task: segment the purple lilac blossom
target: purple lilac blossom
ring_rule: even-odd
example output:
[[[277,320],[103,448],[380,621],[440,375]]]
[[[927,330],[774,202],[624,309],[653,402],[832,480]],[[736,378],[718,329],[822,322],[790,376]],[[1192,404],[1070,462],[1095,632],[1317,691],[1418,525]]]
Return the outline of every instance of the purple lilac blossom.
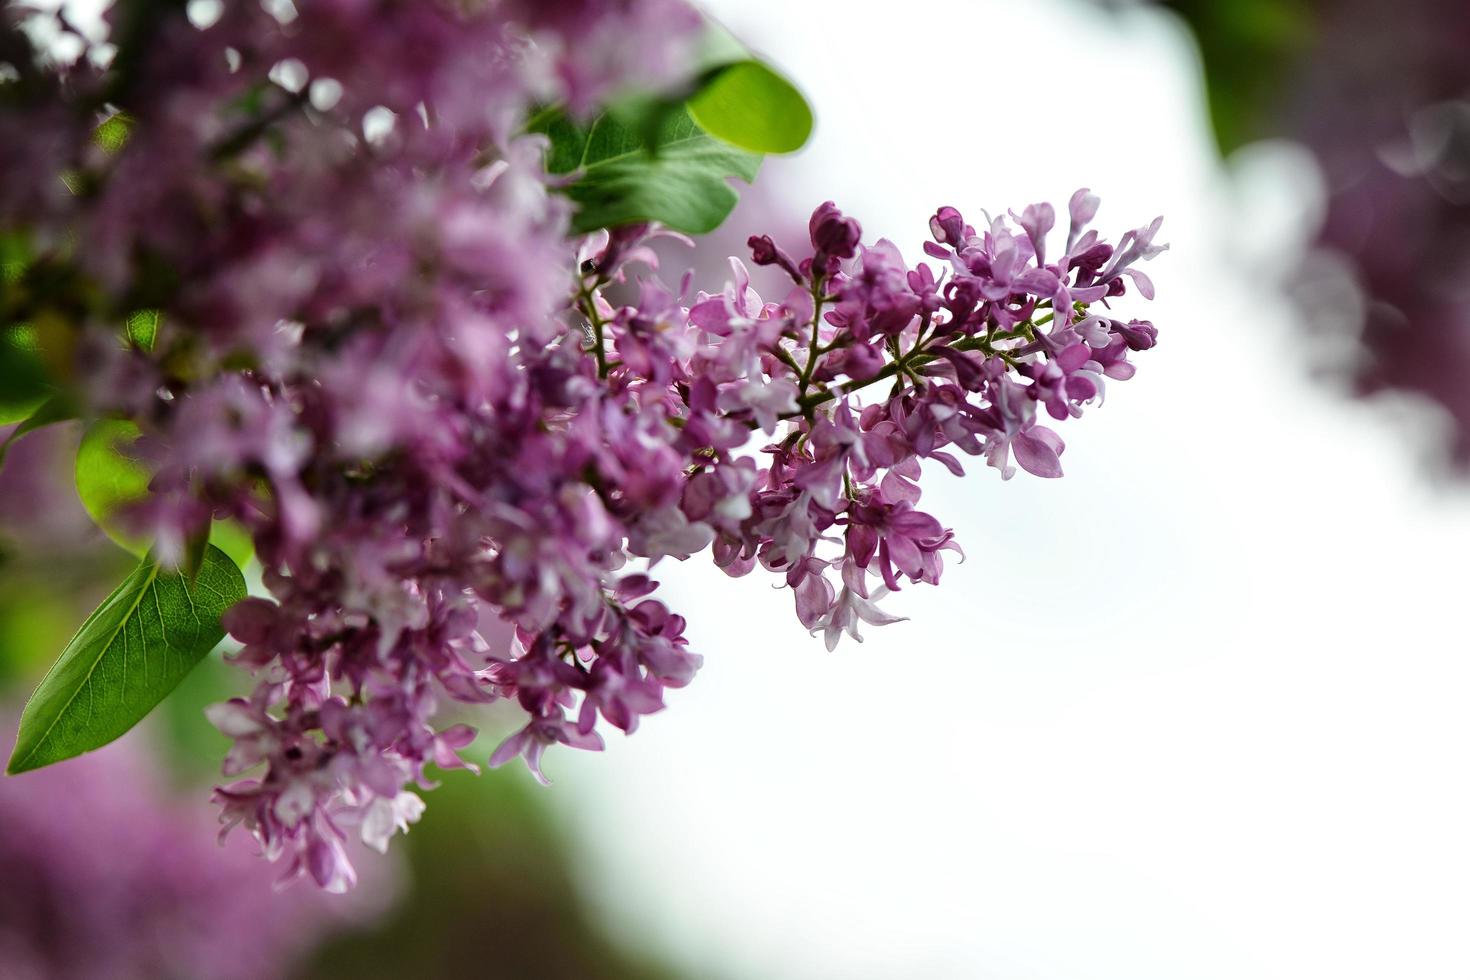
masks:
[[[177,273],[152,351],[116,344],[103,324],[82,334],[75,372],[91,412],[135,418],[154,477],[150,499],[131,514],[167,560],[212,517],[232,517],[251,531],[268,595],[244,600],[224,616],[255,691],[210,708],[209,719],[234,741],[217,795],[227,827],[244,826],[286,871],[336,891],[352,885],[351,836],[380,849],[420,817],[430,767],[462,767],[473,729],[435,726],[441,701],[517,704],[525,721],[488,759],[493,767],[521,757],[539,779],[548,746],[601,749],[606,725],[629,733],[699,669],[682,617],[655,596],[654,564],[706,552],[731,576],[762,566],[792,588],[799,622],[833,647],[841,635],[896,621],[878,602],[910,584],[938,582],[954,534],[920,506],[921,460],[963,473],[962,455],[981,457],[1003,475],[1061,476],[1062,439],[1050,426],[1081,415],[1157,336],[1149,322],[1115,319],[1111,304],[1153,289],[1136,265],[1158,253],[1158,221],[1125,234],[1115,250],[1087,227],[1098,201],[1084,190],[1072,198],[1066,243],[1048,239],[1057,211],[1044,204],[973,227],[952,207],[933,216],[927,263],[910,265],[891,242],[864,243],[860,224],[827,201],[810,216],[807,244],[752,238],[755,261],[783,269],[788,292],[775,302],[757,296],[740,261],[719,293],[670,290],[650,273],[649,227],[568,238],[568,206],[548,190],[541,137],[515,135],[533,105],[558,98],[580,107],[672,62],[687,9],[649,0],[489,7],[363,2],[306,4],[289,27],[242,2],[202,32],[177,19],[131,71],[128,145],[101,159],[69,107],[108,79],[81,65],[12,127],[6,169],[88,174],[86,196],[0,191],[0,220],[40,242],[87,241],[74,260],[105,295],[133,296],[161,264]],[[332,77],[345,94],[325,108],[268,85],[269,140],[228,118],[250,86],[287,61],[301,86]],[[380,106],[395,113],[392,130],[369,137],[360,119]],[[642,56],[583,61],[581,43]]]

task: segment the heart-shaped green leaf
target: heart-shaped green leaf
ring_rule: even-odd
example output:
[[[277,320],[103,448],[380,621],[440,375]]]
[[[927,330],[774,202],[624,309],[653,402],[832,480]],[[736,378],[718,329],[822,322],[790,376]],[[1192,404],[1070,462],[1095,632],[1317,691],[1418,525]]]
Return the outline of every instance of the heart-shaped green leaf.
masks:
[[[148,558],[89,616],[25,706],[16,743],[7,771],[14,775],[61,761],[110,743],[147,715],[224,636],[221,615],[247,594],[243,577],[233,561],[217,548],[209,547],[192,585],[181,572],[164,570]]]

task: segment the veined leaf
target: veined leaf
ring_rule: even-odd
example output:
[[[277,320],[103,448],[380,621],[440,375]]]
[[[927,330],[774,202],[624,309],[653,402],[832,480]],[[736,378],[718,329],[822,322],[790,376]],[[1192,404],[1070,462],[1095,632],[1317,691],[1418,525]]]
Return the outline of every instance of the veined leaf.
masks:
[[[655,220],[677,230],[698,235],[715,229],[734,207],[739,196],[727,181],[732,176],[751,183],[759,168],[760,156],[719,141],[700,128],[682,107],[670,112],[658,128],[652,148],[644,134],[606,114],[584,129],[560,113],[542,113],[531,127],[553,139],[547,165],[551,173],[577,175],[564,191],[579,206],[573,225],[578,232]]]
[[[525,131],[545,134],[551,142],[545,165],[551,174],[572,176],[561,188],[578,206],[572,230],[581,232],[653,220],[694,235],[713,231],[739,202],[729,177],[753,181],[763,154],[792,152],[806,143],[812,128],[812,110],[795,86],[752,54],[734,35],[713,20],[707,20],[692,76],[683,88],[624,95],[588,126],[552,105],[530,118]]]
[[[147,557],[87,619],[24,707],[15,749],[6,771],[14,775],[67,759],[111,742],[147,715],[222,638],[221,615],[247,594],[243,577],[229,556],[210,546],[192,586],[180,572],[165,571]]]

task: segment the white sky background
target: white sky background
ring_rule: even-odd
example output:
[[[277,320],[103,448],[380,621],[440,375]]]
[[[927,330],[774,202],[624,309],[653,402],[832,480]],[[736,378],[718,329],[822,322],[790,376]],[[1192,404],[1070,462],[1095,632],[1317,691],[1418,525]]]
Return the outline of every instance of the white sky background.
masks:
[[[1314,190],[1287,153],[1259,153],[1232,178],[1213,157],[1189,38],[1151,13],[1119,19],[1063,2],[709,0],[708,6],[801,83],[819,113],[817,137],[802,156],[765,165],[801,214],[829,196],[916,261],[928,214],[948,203],[972,216],[1093,187],[1104,199],[1099,223],[1111,238],[1163,211],[1171,251],[1150,266],[1161,299],[1126,308],[1161,325],[1161,343],[1100,410],[1064,426],[1066,479],[1001,481],[978,464],[964,481],[934,474],[923,505],[955,529],[970,558],[934,589],[910,587],[890,607],[913,618],[829,654],[796,623],[789,593],[772,591],[768,574],[732,582],[700,560],[660,570],[707,664],[693,685],[604,756],[553,752],[551,794],[577,834],[596,898],[630,941],[661,950],[693,975],[792,978],[996,977],[1017,980],[1461,977],[1470,976],[1470,725],[1462,569],[1456,560],[1470,543],[1470,499],[1433,489],[1420,466],[1427,414],[1412,426],[1313,383],[1297,326],[1270,284],[1241,265],[1288,257]]]

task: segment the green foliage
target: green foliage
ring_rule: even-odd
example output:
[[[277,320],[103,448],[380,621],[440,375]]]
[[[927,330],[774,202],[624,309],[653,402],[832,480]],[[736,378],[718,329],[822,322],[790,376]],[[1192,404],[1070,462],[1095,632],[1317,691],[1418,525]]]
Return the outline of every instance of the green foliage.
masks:
[[[125,324],[125,336],[129,343],[141,350],[151,351],[155,345],[160,318],[160,313],[156,310],[140,310],[129,316]]]
[[[12,430],[10,434],[0,442],[0,465],[3,465],[5,457],[12,444],[32,431],[56,423],[76,418],[76,411],[71,399],[62,394],[57,394],[42,402]]]
[[[549,173],[571,177],[562,189],[578,206],[572,229],[579,232],[653,220],[692,235],[713,231],[739,202],[729,178],[753,182],[763,154],[793,152],[805,144],[814,125],[811,109],[796,87],[772,68],[758,60],[730,33],[711,21],[707,27],[692,80],[683,90],[623,97],[588,124],[573,118],[557,107],[547,108],[528,121],[526,131],[546,134],[551,144],[545,161]]]
[[[28,243],[23,235],[16,233],[0,233],[0,285],[8,285],[19,281],[24,275],[31,261]]]
[[[147,554],[150,541],[131,533],[118,522],[117,515],[127,505],[145,499],[152,474],[131,454],[131,448],[140,431],[132,422],[117,420],[101,420],[88,427],[78,448],[75,465],[76,488],[83,506],[94,522],[118,545],[140,557]]]
[[[254,543],[245,527],[236,521],[215,519],[211,524],[207,542],[227,554],[237,565],[244,567],[254,556]]]
[[[682,107],[669,112],[659,123],[651,144],[638,125],[605,114],[583,128],[563,114],[542,112],[530,129],[547,134],[553,143],[546,162],[551,173],[578,175],[564,190],[578,207],[573,224],[577,232],[654,220],[691,235],[708,232],[717,227],[737,204],[738,195],[727,179],[737,176],[749,183],[760,168],[760,156],[719,141],[700,128]]]
[[[301,976],[317,980],[397,980],[408,977],[474,978],[480,980],[672,980],[675,974],[646,958],[647,938],[637,933],[609,937],[599,918],[583,899],[568,859],[569,850],[547,805],[547,794],[522,770],[503,770],[477,777],[462,771],[444,773],[425,817],[393,848],[408,853],[405,898],[368,931],[343,934],[317,950]],[[494,957],[485,956],[486,935],[514,936],[516,941],[497,944]]]
[[[1281,87],[1296,60],[1309,48],[1314,36],[1313,0],[1169,0],[1168,5],[1190,25],[1197,39],[1205,73],[1210,114],[1219,149],[1227,153],[1252,140],[1270,135],[1271,115],[1279,108]]]
[[[27,420],[54,391],[40,353],[36,329],[16,315],[13,308],[19,294],[23,293],[22,283],[33,262],[30,245],[25,235],[18,232],[0,232],[0,426]]]
[[[140,434],[135,424],[123,420],[101,420],[89,425],[78,448],[75,465],[76,488],[83,507],[95,523],[119,546],[141,558],[151,547],[150,541],[131,532],[119,519],[120,512],[128,505],[142,500],[148,495],[152,474],[137,458],[131,447]],[[253,556],[254,547],[247,531],[234,520],[216,520],[211,523],[207,540],[243,567]],[[197,566],[197,555],[203,551],[204,540],[191,543],[197,553],[185,562],[190,572]]]
[[[110,154],[118,152],[127,143],[134,121],[125,113],[119,112],[113,114],[101,123],[93,133],[93,139],[97,146]]]
[[[758,153],[787,153],[800,149],[810,137],[813,121],[811,108],[794,85],[763,63],[755,60],[744,60],[716,69],[708,80],[686,103],[692,119],[707,132],[733,145]]]
[[[240,695],[241,674],[238,668],[226,662],[217,650],[201,660],[182,680],[174,690],[150,715],[150,723],[161,737],[159,747],[166,755],[166,773],[182,789],[193,789],[217,779],[222,761],[233,742],[208,721],[204,710],[210,705]]]
[[[244,579],[232,560],[219,549],[209,548],[192,586],[182,573],[165,571],[148,557],[87,619],[25,706],[8,773],[17,774],[61,761],[110,743],[147,715],[224,636],[220,616],[246,594]]]
[[[6,588],[0,592],[0,694],[6,693],[11,686],[27,678],[34,680],[45,668],[47,662],[75,623],[75,616],[69,602],[71,596],[57,589],[55,581],[15,574],[14,565],[0,556],[0,569],[4,575]]]
[[[43,364],[33,346],[30,332],[20,324],[0,328],[0,426],[26,420],[46,399],[52,392]]]

